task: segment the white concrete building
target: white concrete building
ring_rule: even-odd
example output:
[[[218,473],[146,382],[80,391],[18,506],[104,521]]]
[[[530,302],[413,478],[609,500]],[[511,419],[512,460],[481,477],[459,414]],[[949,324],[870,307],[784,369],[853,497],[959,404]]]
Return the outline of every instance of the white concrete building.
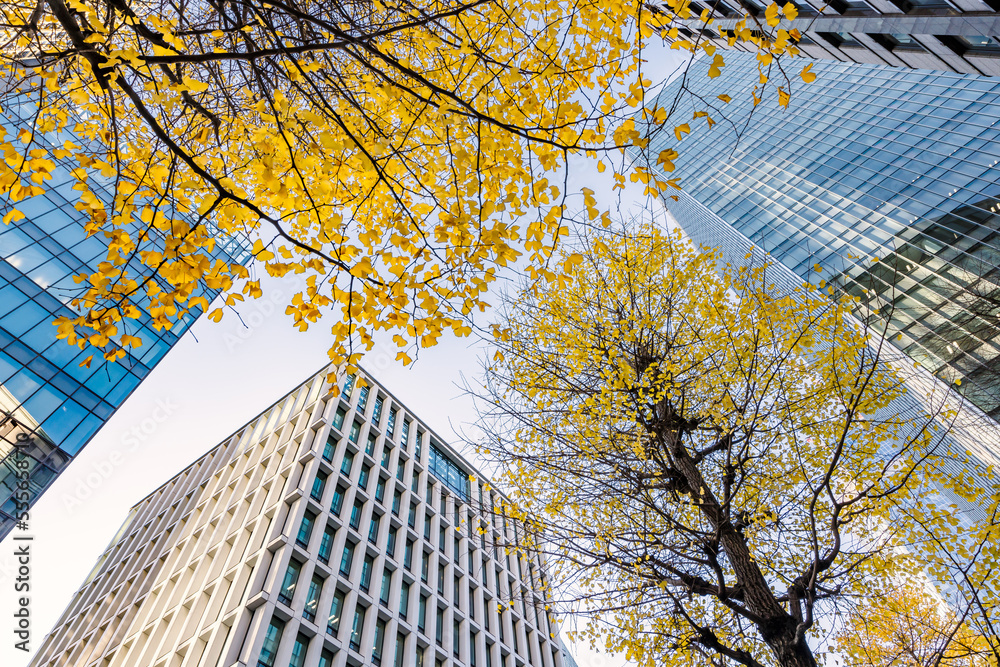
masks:
[[[338,667],[365,665],[447,667],[568,667],[556,628],[546,610],[541,563],[507,550],[523,538],[523,528],[503,516],[497,496],[479,483],[479,476],[465,461],[370,377],[367,386],[346,377],[340,398],[331,396],[322,370],[133,507],[124,524],[41,647],[32,665],[89,667]]]

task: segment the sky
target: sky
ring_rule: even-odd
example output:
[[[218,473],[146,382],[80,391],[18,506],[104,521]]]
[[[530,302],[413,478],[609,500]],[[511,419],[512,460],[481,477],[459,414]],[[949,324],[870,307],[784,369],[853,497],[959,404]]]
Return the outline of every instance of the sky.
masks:
[[[130,507],[327,364],[329,317],[302,334],[283,313],[285,305],[300,287],[294,278],[262,278],[262,298],[241,305],[242,322],[229,312],[220,324],[199,320],[50,487],[32,510],[32,634],[29,654],[15,649],[10,635],[0,640],[0,666],[25,667],[123,522]],[[461,433],[468,433],[476,415],[472,399],[465,395],[463,377],[472,382],[479,374],[485,347],[474,339],[457,339],[446,335],[435,347],[422,350],[413,367],[405,368],[394,360],[396,350],[378,346],[363,359],[362,366],[441,436],[456,445]],[[610,170],[599,176],[593,161],[577,157],[571,164],[570,191],[585,187],[593,188],[600,207],[627,212],[651,208],[662,212],[662,206],[642,195],[642,187],[629,183],[624,190],[610,191]],[[12,542],[7,540],[0,554],[0,618],[9,619],[1,628],[10,628],[16,599],[10,592],[16,571]],[[621,667],[625,660],[575,645],[572,649],[580,667]],[[655,80],[667,77],[679,61],[675,51],[650,52],[648,76]]]

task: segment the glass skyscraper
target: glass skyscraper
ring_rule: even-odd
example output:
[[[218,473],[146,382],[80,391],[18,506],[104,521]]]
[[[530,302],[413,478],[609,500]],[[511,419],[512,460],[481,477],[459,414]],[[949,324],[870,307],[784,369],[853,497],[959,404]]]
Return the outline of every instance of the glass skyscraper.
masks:
[[[665,202],[682,227],[697,243],[724,248],[727,260],[739,264],[751,246],[770,254],[795,280],[824,281],[852,294],[865,296],[878,313],[858,312],[888,326],[896,345],[931,374],[948,382],[961,380],[960,391],[996,437],[996,420],[1000,415],[1000,105],[1000,78],[822,61],[813,62],[816,82],[794,82],[789,109],[780,108],[773,94],[754,108],[749,89],[758,79],[755,54],[728,52],[722,77],[707,79],[707,61],[697,62],[689,77],[706,103],[683,100],[665,127],[688,122],[694,131],[678,144],[672,132],[660,132],[649,148],[654,161],[659,151],[670,147],[680,152],[672,177],[681,176],[682,194]],[[659,105],[669,108],[680,87],[676,81],[661,91]],[[710,130],[692,113],[705,109],[717,124]],[[727,106],[716,97],[724,93],[734,96]],[[785,67],[798,73],[803,60]]]
[[[190,316],[170,330],[156,331],[147,312],[129,332],[142,338],[142,346],[116,363],[102,365],[99,353],[89,369],[79,364],[95,350],[82,351],[56,338],[56,328],[52,323],[57,316],[77,316],[69,303],[81,287],[72,281],[75,274],[94,272],[107,253],[107,240],[100,234],[87,237],[84,229],[85,215],[74,208],[78,193],[72,190],[75,180],[64,165],[57,165],[45,193],[13,204],[0,192],[0,216],[15,207],[26,217],[7,225],[0,225],[0,432],[0,540],[14,525],[17,507],[13,495],[18,483],[18,471],[28,470],[30,503],[34,502],[178,340],[196,317]],[[249,257],[245,242],[235,240],[217,245],[215,256],[226,261],[242,263]],[[95,193],[108,203],[113,195],[96,173],[88,180]],[[148,275],[149,269],[133,259],[127,266],[131,276]],[[17,118],[6,117],[1,122],[17,128]],[[211,301],[215,292],[200,293]]]

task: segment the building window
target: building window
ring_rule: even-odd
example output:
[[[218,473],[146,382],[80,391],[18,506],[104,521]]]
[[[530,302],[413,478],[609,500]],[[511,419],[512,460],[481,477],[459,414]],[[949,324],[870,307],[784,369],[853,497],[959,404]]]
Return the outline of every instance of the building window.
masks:
[[[361,424],[357,421],[353,421],[349,434],[349,438],[350,442],[357,444],[361,428]]]
[[[337,438],[332,434],[328,439],[324,447],[323,455],[323,459],[329,463],[332,462],[334,455],[337,442]]]
[[[338,634],[345,602],[345,594],[338,589],[334,594],[333,600],[331,604],[331,609],[328,621],[327,632],[334,637]]]
[[[323,586],[323,579],[318,576],[314,576],[311,581],[303,614],[309,621],[315,621],[319,600]]]
[[[349,542],[345,545],[340,566],[340,574],[346,577],[349,577],[351,572],[355,548],[355,544]]]
[[[469,475],[465,472],[446,454],[432,441],[428,465],[430,472],[467,503],[470,498]]]
[[[335,414],[333,424],[334,428],[341,430],[346,417],[346,412],[343,407],[338,407]]]
[[[477,632],[472,632],[470,635],[470,651],[469,662],[471,667],[476,667],[477,663],[477,654],[478,636],[479,636]]]
[[[366,490],[367,485],[369,481],[370,473],[370,467],[366,464],[362,466],[359,476],[358,485],[362,490]]]
[[[416,504],[411,503],[410,507],[408,520],[408,524],[410,528],[415,528],[415,520],[417,509]]]
[[[397,527],[391,527],[388,534],[386,549],[386,555],[390,558],[395,558],[395,552],[397,536]]]
[[[327,478],[327,474],[320,470],[313,482],[310,497],[318,502],[322,501],[322,496],[324,491]]]
[[[426,617],[427,597],[421,594],[418,604],[418,630],[425,633],[426,623]]]
[[[397,410],[393,408],[394,409],[390,409],[386,428],[387,438],[391,438],[394,432],[394,428],[397,415]]]
[[[331,511],[335,516],[339,516],[342,506],[345,493],[345,489],[344,489],[338,485],[335,489],[331,505]]]
[[[354,458],[354,454],[351,450],[346,451],[342,460],[341,467],[341,473],[348,477],[350,476]]]
[[[349,524],[352,529],[357,530],[360,524],[360,521],[363,508],[363,504],[361,500],[355,500],[355,501],[352,507]]]
[[[418,471],[414,469],[412,473],[411,484],[411,489],[412,493],[417,494],[419,486],[419,475]]]
[[[324,531],[319,550],[318,557],[323,564],[328,564],[332,549],[333,542],[335,537],[335,528],[329,525],[327,525]]]
[[[411,570],[412,561],[413,541],[407,540],[404,550],[404,566],[407,570]]]
[[[350,395],[352,389],[356,378],[356,374],[349,374],[345,379],[343,390],[346,395]]]
[[[961,47],[955,50],[963,54],[967,52],[991,54],[995,54],[1000,53],[1000,43],[988,36],[980,35],[956,35],[952,38]]]
[[[438,567],[438,581],[437,588],[439,596],[444,594],[445,571],[443,565],[439,564]]]
[[[378,395],[374,404],[373,413],[371,420],[373,424],[377,425],[380,423],[381,415],[383,408],[384,398]]]
[[[309,641],[308,637],[300,633],[296,638],[289,664],[289,667],[304,667],[307,649]]]
[[[460,623],[457,621],[453,621],[453,654],[457,660],[459,656],[460,652]]]
[[[374,456],[374,452],[376,447],[376,436],[370,432],[367,438],[365,452],[368,456]]]
[[[439,528],[439,550],[443,553],[445,552],[446,538],[446,531],[443,526]]]
[[[394,667],[404,667],[406,658],[405,651],[406,635],[400,631],[397,635],[395,650],[395,656]]]
[[[355,610],[350,637],[350,648],[355,651],[360,651],[360,645],[362,635],[366,610],[363,606],[358,605]]]
[[[924,10],[930,9],[935,10],[944,10],[936,13],[941,14],[958,14],[953,7],[943,0],[890,0],[906,14],[919,13]]]
[[[922,50],[920,45],[911,35],[905,34],[870,34],[869,36],[877,43],[887,50],[892,51],[899,49]]]
[[[258,662],[258,667],[273,667],[281,637],[285,624],[282,620],[273,617],[266,632],[265,637]]]
[[[358,401],[357,405],[357,409],[359,413],[363,413],[366,407],[368,398],[369,397],[370,389],[367,385],[360,388]]]
[[[372,556],[366,555],[363,561],[363,563],[360,580],[360,586],[361,590],[367,593],[369,590],[371,581],[372,571],[374,567],[374,560]]]
[[[381,456],[381,466],[387,470],[389,469],[389,465],[390,461],[392,448],[386,443],[383,449]]]
[[[297,543],[304,548],[308,548],[308,545],[314,525],[316,514],[310,511],[306,511],[300,526],[296,539]]]
[[[860,0],[830,0],[829,6],[841,14],[870,14],[874,13],[872,9],[867,3]]]
[[[429,513],[425,513],[424,522],[424,539],[430,542],[431,536],[431,517]]]
[[[410,584],[404,580],[401,585],[399,609],[400,617],[405,620],[407,618],[408,610],[410,588]]]
[[[375,631],[373,641],[372,660],[375,665],[381,665],[383,649],[386,624],[385,620],[378,618],[376,622]]]
[[[404,420],[402,425],[401,432],[401,442],[404,449],[408,448],[410,424],[410,420]]]
[[[401,501],[401,492],[398,490],[394,490],[393,498],[391,510],[394,516],[399,516],[399,513]]]
[[[368,540],[373,544],[377,543],[378,534],[380,525],[380,516],[373,514],[372,518],[370,522],[370,526],[368,536]]]
[[[438,606],[436,616],[436,632],[435,637],[436,641],[439,646],[443,646],[444,610]]]
[[[860,45],[849,32],[838,32],[834,33],[820,32],[818,34],[831,45],[837,48],[845,46],[854,47]]]
[[[287,605],[291,603],[301,569],[301,563],[291,560],[287,568],[279,594],[279,600]]]
[[[415,457],[419,460],[421,455],[422,449],[422,442],[424,434],[422,430],[418,429],[416,434],[415,451]]]
[[[379,476],[376,487],[375,494],[375,498],[379,503],[383,503],[386,484],[386,480]]]
[[[328,649],[324,649],[321,653],[320,659],[317,667],[333,667],[333,660],[334,654],[330,651]]]
[[[392,571],[385,567],[382,574],[382,580],[380,590],[380,595],[379,600],[384,606],[388,606],[390,589],[391,589]]]
[[[423,583],[427,583],[429,574],[429,553],[423,552],[422,556],[421,575],[421,579]]]

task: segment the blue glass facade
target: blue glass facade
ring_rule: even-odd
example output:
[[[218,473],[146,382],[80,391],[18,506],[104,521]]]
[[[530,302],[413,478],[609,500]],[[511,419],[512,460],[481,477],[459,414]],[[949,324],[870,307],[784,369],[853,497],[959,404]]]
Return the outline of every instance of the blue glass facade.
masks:
[[[17,511],[13,495],[18,482],[17,470],[30,470],[31,503],[51,483],[178,340],[196,317],[190,316],[169,331],[156,331],[147,313],[128,332],[142,338],[142,346],[115,364],[101,364],[99,354],[89,369],[79,365],[93,350],[82,351],[57,338],[53,320],[58,316],[76,316],[69,304],[79,289],[71,276],[95,271],[98,263],[106,258],[107,244],[102,235],[87,237],[83,225],[86,216],[74,209],[73,178],[61,164],[47,183],[47,193],[13,204],[0,194],[0,211],[6,213],[12,206],[26,215],[22,220],[0,227],[0,425],[0,539],[10,531]],[[215,255],[222,260],[243,262],[249,257],[245,243],[234,241],[217,246]],[[106,203],[111,201],[111,193],[94,177],[90,184]],[[149,270],[134,260],[128,266],[131,275],[148,275]],[[202,292],[210,301],[215,293]]]
[[[666,127],[689,122],[694,131],[678,145],[672,133],[660,133],[649,149],[653,158],[666,147],[680,151],[673,176],[681,176],[684,190],[679,202],[665,202],[683,227],[697,241],[712,245],[724,241],[725,232],[709,229],[708,218],[719,220],[772,256],[804,281],[824,281],[867,299],[872,310],[857,313],[889,325],[894,343],[929,372],[948,381],[959,379],[966,399],[994,419],[1000,416],[1000,78],[831,62],[813,62],[816,82],[795,84],[789,110],[782,109],[770,98],[754,108],[747,89],[758,77],[755,54],[728,52],[722,77],[707,79],[707,62],[696,63],[691,76],[704,100],[713,100],[715,109],[706,109],[718,124],[711,130],[692,118],[695,108],[689,99],[678,106]],[[676,82],[662,91],[659,104],[669,108],[679,86]],[[735,97],[727,106],[715,98],[721,92]]]

